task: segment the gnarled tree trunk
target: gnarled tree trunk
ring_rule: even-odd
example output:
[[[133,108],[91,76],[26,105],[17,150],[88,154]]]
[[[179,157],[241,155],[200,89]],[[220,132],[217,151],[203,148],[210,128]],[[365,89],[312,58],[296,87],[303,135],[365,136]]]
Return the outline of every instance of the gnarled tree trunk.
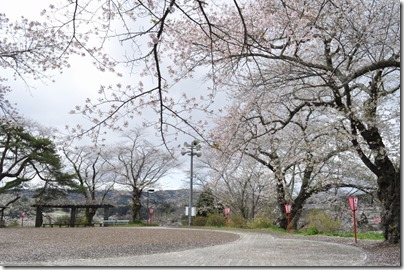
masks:
[[[363,124],[358,121],[351,119],[352,122],[355,126],[352,133],[356,135],[356,129],[359,130],[362,137],[367,143],[369,148],[374,154],[374,162],[371,162],[360,150],[358,142],[354,139],[352,142],[365,165],[377,176],[378,196],[383,206],[382,219],[384,230],[384,236],[385,240],[391,243],[400,243],[400,215],[401,211],[400,196],[401,187],[400,182],[400,168],[395,168],[388,155],[379,130],[375,127],[370,127],[366,128]]]
[[[136,188],[133,190],[132,197],[132,207],[131,212],[132,220],[133,222],[140,221],[141,219],[141,194],[142,194],[140,190]]]
[[[384,236],[387,241],[391,243],[400,243],[400,214],[401,210],[400,205],[400,193],[401,189],[400,180],[400,174],[389,159],[385,158],[386,159],[376,160],[376,164],[379,169],[380,167],[380,173],[378,176],[378,196],[383,206],[382,219],[384,230]]]

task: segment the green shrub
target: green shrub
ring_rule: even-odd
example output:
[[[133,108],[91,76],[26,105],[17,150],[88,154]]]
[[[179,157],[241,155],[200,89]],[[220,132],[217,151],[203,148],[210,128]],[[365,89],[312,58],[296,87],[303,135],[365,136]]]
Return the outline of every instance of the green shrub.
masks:
[[[69,224],[70,222],[70,216],[66,215],[61,216],[57,217],[55,223],[60,224]]]
[[[197,216],[193,218],[193,226],[205,226],[208,219],[208,217],[202,216]]]
[[[316,227],[309,227],[306,233],[304,234],[307,235],[315,235],[319,233]]]
[[[70,216],[68,215],[65,215],[57,217],[54,223],[61,224],[69,224],[70,222]],[[75,223],[78,224],[85,224],[86,222],[86,217],[84,216],[78,216],[80,217],[76,217],[76,219]]]
[[[307,226],[310,230],[310,228],[315,228],[317,231],[317,233],[325,233],[336,232],[340,230],[341,226],[341,222],[332,218],[331,214],[325,211],[319,210],[312,210],[309,214],[307,220]]]
[[[189,223],[189,217],[187,216],[183,216],[181,219],[181,223],[184,225],[188,225]]]
[[[239,228],[245,228],[247,227],[247,223],[245,219],[243,217],[236,215],[231,215],[229,219],[229,225],[230,227]]]
[[[272,226],[272,221],[268,218],[262,217],[260,218],[256,218],[253,220],[248,222],[247,225],[248,228],[253,229],[268,228]]]
[[[384,238],[383,233],[377,232],[367,232],[365,233],[358,233],[357,235],[358,239],[379,240],[384,240]],[[326,235],[342,237],[354,237],[354,233],[352,232],[335,232],[333,233],[327,233]]]
[[[86,224],[87,222],[87,218],[84,216],[78,216],[80,217],[76,217],[76,224]]]
[[[19,227],[20,225],[19,221],[17,220],[13,220],[9,222],[8,227]]]
[[[219,227],[221,226],[225,226],[226,223],[225,218],[225,217],[219,214],[213,214],[209,216],[208,217],[205,225],[208,226],[215,226]]]

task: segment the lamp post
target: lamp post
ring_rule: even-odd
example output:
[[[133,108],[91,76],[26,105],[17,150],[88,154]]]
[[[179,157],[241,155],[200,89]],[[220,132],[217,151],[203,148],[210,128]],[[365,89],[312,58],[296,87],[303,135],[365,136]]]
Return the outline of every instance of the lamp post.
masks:
[[[148,220],[148,224],[151,224],[151,218],[150,218],[152,211],[150,211],[149,204],[149,191],[150,193],[154,192],[154,189],[148,189],[147,192],[147,204]]]
[[[186,143],[185,141],[184,146],[184,147],[181,151],[182,156],[187,154],[191,156],[190,169],[190,190],[189,203],[188,212],[189,224],[187,225],[191,226],[192,222],[192,215],[193,187],[193,156],[195,155],[198,157],[202,156],[200,151],[201,147],[198,140],[194,140],[191,144]]]

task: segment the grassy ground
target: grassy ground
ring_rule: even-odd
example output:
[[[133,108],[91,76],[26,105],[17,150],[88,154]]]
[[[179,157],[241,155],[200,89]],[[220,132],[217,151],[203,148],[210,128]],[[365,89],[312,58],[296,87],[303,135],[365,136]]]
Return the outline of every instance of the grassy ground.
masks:
[[[301,231],[295,231],[293,230],[289,233],[296,235],[307,236],[313,235],[334,236],[339,237],[354,238],[354,232],[342,232],[324,233],[320,233],[314,230],[309,230],[305,232]],[[284,233],[288,233],[287,230],[282,229],[275,226],[271,226],[266,228],[241,228],[228,226],[227,230],[247,230],[258,231],[262,230],[270,232]],[[380,232],[367,232],[365,233],[357,233],[357,238],[363,240],[384,240],[383,234]],[[135,223],[131,222],[128,224],[123,224],[118,226],[125,227],[138,227],[159,226],[156,224],[147,224],[143,222],[137,222]],[[208,229],[227,229],[225,226],[191,226],[191,228]],[[181,228],[190,228],[189,226],[185,225]]]
[[[351,238],[355,237],[353,232],[341,232],[325,233],[311,232],[295,231],[291,231],[290,234],[304,236],[317,235],[342,237]],[[367,232],[365,233],[357,233],[357,238],[363,240],[384,240],[383,234],[380,232]],[[229,230],[241,230],[262,231],[275,232],[279,233],[283,233],[288,234],[287,230],[286,230],[273,226],[266,228],[258,228],[254,229],[242,228],[231,227],[227,228]],[[203,226],[193,226],[190,228],[210,229],[226,229],[225,227]],[[188,226],[182,226],[185,228],[189,228]]]
[[[384,237],[382,233],[376,232],[367,232],[365,233],[357,233],[357,237],[358,239],[377,240],[384,240]],[[350,238],[354,237],[354,233],[328,233],[323,235],[333,236],[346,237],[350,237]]]
[[[292,231],[290,232],[294,234],[305,235],[322,235],[329,236],[346,237],[353,238],[354,236],[354,232],[342,232],[322,233],[310,231],[305,232],[299,231]],[[384,235],[380,232],[367,232],[363,233],[357,233],[357,237],[358,239],[377,240],[384,240]],[[287,233],[287,231],[276,227],[272,227],[267,229],[267,230],[272,231],[283,232]]]

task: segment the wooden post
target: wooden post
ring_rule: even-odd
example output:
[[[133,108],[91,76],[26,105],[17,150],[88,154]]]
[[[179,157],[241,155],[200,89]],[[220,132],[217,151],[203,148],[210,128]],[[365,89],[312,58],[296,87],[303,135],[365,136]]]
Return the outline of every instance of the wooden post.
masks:
[[[36,209],[36,214],[35,227],[41,227],[43,223],[42,208],[39,206],[37,206]]]
[[[353,210],[354,226],[354,233],[355,243],[357,243],[357,233],[356,222],[357,224],[356,217],[356,212],[357,211]]]
[[[75,227],[75,223],[76,219],[77,208],[75,207],[71,207],[71,212],[70,225],[68,226],[73,227]]]
[[[104,220],[108,220],[109,216],[109,207],[105,207],[104,210]]]
[[[0,207],[0,228],[3,227],[5,227],[5,221],[3,220],[4,216],[4,211],[6,207]]]
[[[6,207],[0,207],[0,221],[2,221],[4,217],[4,211]]]

